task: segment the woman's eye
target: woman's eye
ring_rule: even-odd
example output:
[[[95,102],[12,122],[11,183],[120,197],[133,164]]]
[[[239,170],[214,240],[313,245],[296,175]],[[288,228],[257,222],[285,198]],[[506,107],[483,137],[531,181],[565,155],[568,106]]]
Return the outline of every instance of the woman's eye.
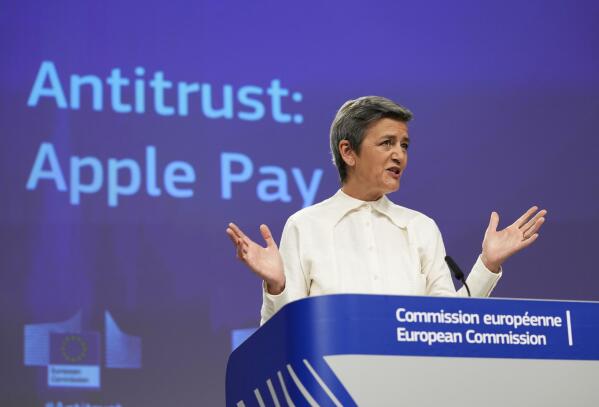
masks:
[[[408,150],[409,146],[410,145],[406,143],[402,143],[401,146],[403,149]]]
[[[392,145],[392,141],[390,140],[386,140],[382,142],[382,145],[386,146],[390,146]]]

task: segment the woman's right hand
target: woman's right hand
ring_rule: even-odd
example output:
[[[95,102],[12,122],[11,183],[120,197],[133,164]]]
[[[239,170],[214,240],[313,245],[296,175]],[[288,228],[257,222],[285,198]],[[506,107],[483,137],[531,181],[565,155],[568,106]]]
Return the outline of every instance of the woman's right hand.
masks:
[[[279,294],[285,289],[285,277],[282,259],[277,246],[268,227],[264,224],[260,226],[260,231],[266,243],[266,247],[263,247],[253,241],[245,235],[237,225],[230,223],[226,229],[226,233],[232,241],[236,248],[237,258],[245,264],[266,283],[267,291],[271,294]]]

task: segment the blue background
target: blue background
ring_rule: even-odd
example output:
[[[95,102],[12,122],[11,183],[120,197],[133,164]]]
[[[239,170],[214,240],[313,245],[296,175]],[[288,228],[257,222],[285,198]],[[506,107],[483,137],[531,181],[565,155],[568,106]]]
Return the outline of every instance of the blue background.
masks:
[[[125,406],[216,405],[224,404],[224,373],[232,329],[257,326],[261,299],[260,282],[237,261],[224,229],[233,220],[258,239],[258,224],[267,222],[278,240],[286,218],[303,206],[289,169],[298,166],[307,177],[317,168],[325,171],[315,201],[327,198],[338,189],[338,178],[328,151],[328,129],[337,109],[345,100],[369,94],[386,96],[412,109],[410,160],[400,191],[390,196],[396,203],[424,212],[439,223],[448,252],[466,269],[476,260],[491,210],[498,210],[504,227],[534,203],[549,209],[548,221],[534,246],[510,259],[494,296],[526,298],[599,299],[596,268],[599,180],[595,173],[599,141],[599,59],[599,6],[595,1],[407,2],[402,1],[250,2],[219,1],[127,2],[0,2],[0,197],[0,293],[1,405],[39,405],[50,400],[120,403]],[[68,97],[70,74],[108,76],[114,67],[132,79],[134,67],[144,66],[147,79],[159,69],[172,81],[210,83],[218,93],[224,84],[268,87],[272,79],[280,79],[283,87],[303,94],[300,104],[286,98],[282,110],[303,115],[303,124],[275,122],[269,114],[259,121],[209,119],[201,113],[197,99],[188,116],[161,116],[153,111],[148,97],[146,114],[116,113],[110,107],[106,84],[104,110],[93,111],[88,93],[83,93],[81,110],[59,109],[51,98],[43,98],[32,108],[27,102],[41,62],[53,60]],[[110,311],[123,331],[143,339],[143,369],[104,369],[101,391],[50,390],[45,385],[44,369],[23,365],[23,325],[65,320],[81,309],[89,330],[101,330],[104,310]],[[196,172],[192,198],[150,197],[144,192],[120,199],[118,208],[107,206],[105,186],[98,194],[83,195],[79,206],[70,204],[68,193],[57,191],[53,183],[42,180],[34,191],[25,187],[41,142],[52,142],[68,182],[69,156],[95,156],[105,164],[108,158],[134,158],[143,166],[145,147],[157,146],[159,179],[167,161],[187,160]],[[232,200],[221,199],[220,153],[239,152],[251,158],[256,169],[250,182],[233,186]],[[287,170],[291,202],[263,202],[257,198],[258,166],[277,165]],[[176,100],[172,91],[166,102]]]

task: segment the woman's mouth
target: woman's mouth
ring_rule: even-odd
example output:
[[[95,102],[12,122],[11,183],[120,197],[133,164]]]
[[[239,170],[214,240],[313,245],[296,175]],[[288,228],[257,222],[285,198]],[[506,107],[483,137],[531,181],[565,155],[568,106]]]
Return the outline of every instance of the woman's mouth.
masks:
[[[394,166],[386,169],[394,178],[399,178],[401,171],[400,167]]]

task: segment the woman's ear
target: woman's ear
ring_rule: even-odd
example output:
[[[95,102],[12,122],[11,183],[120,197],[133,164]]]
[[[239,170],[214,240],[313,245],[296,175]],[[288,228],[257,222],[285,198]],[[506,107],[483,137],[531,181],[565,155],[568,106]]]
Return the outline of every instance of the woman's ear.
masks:
[[[341,157],[347,166],[352,167],[354,166],[356,161],[355,158],[355,153],[350,144],[348,140],[341,140],[338,146]]]

